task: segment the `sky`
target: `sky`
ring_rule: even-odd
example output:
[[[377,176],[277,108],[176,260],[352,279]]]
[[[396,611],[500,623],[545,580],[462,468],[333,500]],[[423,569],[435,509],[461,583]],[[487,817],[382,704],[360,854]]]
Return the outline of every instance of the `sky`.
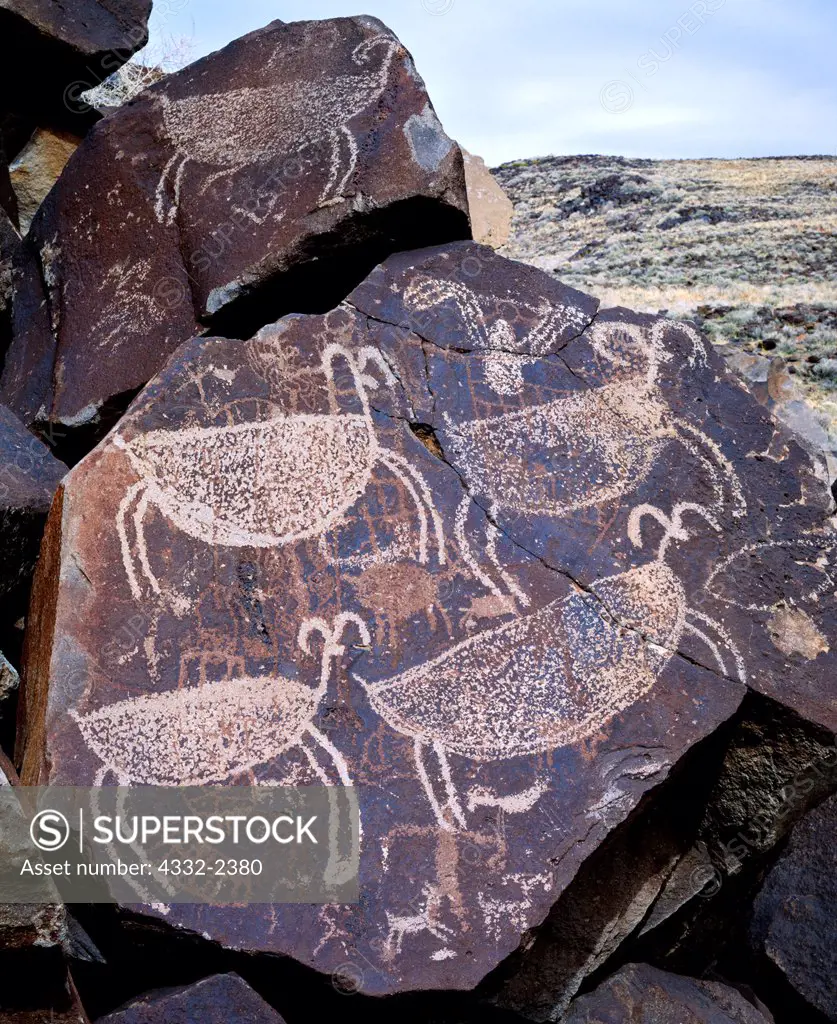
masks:
[[[656,158],[837,154],[837,74],[834,51],[837,34],[836,0],[493,0],[363,0],[360,8],[345,0],[156,0],[152,21],[152,53],[183,37],[190,39],[193,60],[276,18],[288,21],[362,14],[376,15],[393,29],[412,54],[447,133],[494,165],[510,160],[555,154],[601,153]]]

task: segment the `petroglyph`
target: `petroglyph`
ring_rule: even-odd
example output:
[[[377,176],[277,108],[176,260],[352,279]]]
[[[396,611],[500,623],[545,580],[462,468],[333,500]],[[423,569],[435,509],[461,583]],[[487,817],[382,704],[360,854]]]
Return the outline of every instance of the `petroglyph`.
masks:
[[[438,920],[441,912],[442,895],[436,887],[428,885],[423,891],[424,901],[418,913],[411,915],[395,915],[387,911],[388,932],[384,948],[384,959],[392,959],[401,953],[404,937],[428,932],[436,938],[443,941],[454,934],[452,930]]]
[[[481,307],[479,296],[462,282],[428,277],[418,277],[404,291],[405,307],[416,313],[436,312],[445,303],[452,305],[468,333],[469,341],[474,349],[480,351],[503,351],[515,344],[516,334],[511,324],[505,318],[497,318],[488,326],[491,315]],[[588,319],[580,308],[562,304],[554,305],[545,300],[536,305],[528,304],[514,297],[515,308],[528,314],[533,323],[526,337],[527,351],[532,355],[544,355],[553,343],[555,335],[568,327],[581,331]]]
[[[445,421],[446,448],[461,466],[473,494],[485,496],[503,510],[560,517],[625,498],[643,482],[669,443],[678,442],[697,458],[713,482],[718,509],[731,498],[734,516],[744,515],[746,504],[738,478],[730,462],[713,439],[673,416],[656,383],[660,365],[669,358],[661,339],[672,326],[660,320],[650,330],[631,324],[594,324],[588,335],[597,354],[617,369],[630,372],[615,381],[548,402],[468,422]],[[523,390],[521,361],[514,366],[519,378],[509,376],[511,363],[504,363],[502,376],[493,355],[486,371],[489,382],[499,393],[518,394]],[[530,455],[534,449],[543,453],[542,461],[535,466]],[[696,334],[693,359],[703,358]]]
[[[484,370],[487,382],[495,393],[502,396],[515,396],[523,392],[525,385],[523,370],[527,365],[533,365],[534,360],[526,357],[504,352],[498,352],[488,355],[484,362]]]
[[[282,676],[259,678],[234,678],[166,692],[135,697],[86,713],[71,712],[88,745],[102,763],[94,784],[99,786],[111,772],[121,784],[176,785],[187,786],[223,782],[274,759],[294,746],[304,746],[308,736],[329,756],[343,785],[352,785],[344,758],[312,724],[326,691],[333,661],[345,654],[340,639],[346,627],[353,624],[368,644],[370,638],[364,622],[353,615],[340,615],[331,627],[321,619],[307,620],[300,629],[299,645],[309,655],[312,634],[320,633],[324,639],[319,682],[315,688]],[[333,784],[318,765],[314,770],[325,786]]]
[[[641,521],[649,515],[665,528],[655,561],[596,582],[589,593],[578,590],[535,611],[470,637],[433,659],[382,681],[370,683],[358,676],[374,709],[391,728],[413,739],[417,773],[440,828],[467,827],[466,817],[453,780],[449,758],[451,753],[480,763],[548,752],[582,740],[596,733],[606,722],[648,694],[687,632],[707,645],[722,675],[729,672],[718,642],[686,618],[688,614],[713,630],[731,653],[739,680],[747,681],[743,659],[723,627],[701,612],[690,612],[682,584],[663,559],[672,541],[690,539],[682,517],[691,512],[718,528],[711,513],[698,504],[677,504],[670,518],[649,504],[635,508],[628,528],[633,545],[642,548]],[[448,815],[435,793],[424,759],[431,748],[437,757],[445,787]],[[467,801],[470,808],[492,802],[482,789]],[[522,812],[532,807],[531,790],[521,795],[517,807]],[[496,805],[515,810],[515,800],[506,797]],[[495,593],[502,593],[500,585],[490,583]]]
[[[767,541],[744,546],[718,563],[711,572],[705,584],[706,591],[719,600],[732,607],[751,612],[772,612],[776,606],[776,593],[795,602],[815,603],[837,588],[837,540],[833,536],[802,538],[785,541]],[[741,583],[745,579],[754,577],[756,586],[751,588],[768,600],[747,600],[741,598]],[[770,587],[774,582],[779,590]]]
[[[297,154],[300,160],[306,148],[322,144],[330,145],[329,176],[318,201],[323,205],[340,201],[356,170],[360,150],[349,122],[372,108],[387,86],[394,57],[404,52],[396,39],[381,34],[360,42],[351,55],[359,71],[318,80],[284,82],[281,88],[245,88],[172,100],[162,92],[155,97],[160,106],[164,131],[175,151],[163,169],[156,191],[155,214],[160,223],[173,224],[177,217],[184,174],[190,160],[221,168],[204,181],[204,190],[215,180],[255,164],[275,162],[277,154]],[[272,127],[268,134],[263,130],[266,123]],[[260,220],[273,210],[271,204]]]
[[[155,506],[175,527],[206,544],[239,547],[273,548],[324,535],[344,519],[367,487],[377,464],[385,466],[401,483],[413,501],[419,517],[418,561],[427,562],[431,522],[440,564],[445,562],[444,527],[424,478],[406,458],[378,444],[367,391],[378,387],[376,379],[365,372],[368,363],[376,363],[390,385],[395,379],[378,351],[368,346],[355,353],[333,342],[323,350],[321,367],[328,386],[330,413],[277,415],[269,419],[223,426],[150,431],[126,442],[118,435],[113,443],[123,448],[140,480],[129,488],[119,507],[117,521],[123,561],[133,596],[139,600],[142,593],[134,562],[134,546],[141,569],[155,594],[163,593],[149,561],[143,525],[149,506]],[[363,413],[339,412],[332,363],[343,358],[351,373]],[[128,535],[129,516],[133,523],[135,539],[133,548]]]
[[[502,879],[506,885],[513,884],[521,890],[522,896],[518,900],[498,898],[495,894],[477,891],[477,901],[483,917],[484,927],[496,942],[500,941],[504,929],[511,921],[516,928],[525,928],[527,912],[532,907],[531,894],[536,888],[548,892],[552,889],[552,878],[547,874],[540,874],[533,876],[527,876],[520,874],[513,874]]]
[[[346,786],[350,804],[357,806],[347,762],[329,738],[313,724],[326,693],[333,663],[345,654],[341,639],[348,626],[354,626],[365,643],[371,642],[364,622],[356,616],[343,613],[331,625],[318,617],[305,621],[299,631],[298,642],[305,654],[312,654],[311,639],[317,633],[322,639],[320,678],[315,688],[283,676],[231,678],[219,682],[131,698],[87,713],[70,712],[89,748],[102,762],[93,784],[100,787],[111,773],[120,785],[194,786],[228,782],[240,774],[254,770],[296,747],[301,749],[318,781],[325,787]],[[326,878],[338,884],[354,872],[352,856],[341,859],[339,805],[337,798],[330,794],[329,849]],[[327,757],[337,776],[331,779],[316,757],[315,749]],[[360,820],[351,838],[352,847],[359,850],[361,827]]]
[[[829,494],[818,492],[807,454],[788,437],[781,460],[764,456],[776,427],[689,330],[639,313],[596,311],[596,301],[469,242],[397,253],[328,315],[289,315],[250,340],[196,336],[177,351],[104,442],[69,473],[47,529],[32,621],[41,658],[24,693],[26,782],[299,786],[326,784],[343,825],[350,792],[356,792],[362,902],[349,906],[190,907],[172,901],[165,924],[250,953],[290,957],[324,976],[362,980],[366,995],[437,990],[472,992],[502,963],[538,970],[540,951],[510,959],[559,904],[588,898],[588,879],[671,799],[698,743],[714,751],[764,698],[822,730],[833,728],[835,562]],[[622,912],[618,893],[589,920],[580,915],[579,948],[596,950]],[[452,293],[432,282],[462,277],[476,258],[481,271]],[[394,152],[404,144],[398,123],[378,135]],[[115,645],[112,638],[135,613],[144,626]],[[194,166],[187,171],[180,217],[185,227]],[[344,865],[347,842],[342,828],[332,868]],[[637,870],[659,881],[659,863],[642,860]],[[327,174],[324,170],[307,193],[312,208]],[[394,85],[381,101],[380,117],[389,118]]]

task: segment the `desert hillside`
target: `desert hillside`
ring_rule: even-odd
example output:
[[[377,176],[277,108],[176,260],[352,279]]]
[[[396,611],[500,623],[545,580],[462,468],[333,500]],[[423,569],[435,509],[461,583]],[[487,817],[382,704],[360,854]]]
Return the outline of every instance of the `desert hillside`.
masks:
[[[780,387],[787,395],[792,375],[828,436],[819,440],[837,450],[837,157],[749,160],[693,160],[661,161],[602,156],[574,156],[518,161],[498,167],[494,173],[516,206],[512,236],[503,253],[551,272],[564,281],[601,297],[604,303],[698,319],[715,343],[734,355],[734,364],[756,383],[766,383],[771,363],[785,378]],[[816,433],[816,424],[807,423],[808,432]]]

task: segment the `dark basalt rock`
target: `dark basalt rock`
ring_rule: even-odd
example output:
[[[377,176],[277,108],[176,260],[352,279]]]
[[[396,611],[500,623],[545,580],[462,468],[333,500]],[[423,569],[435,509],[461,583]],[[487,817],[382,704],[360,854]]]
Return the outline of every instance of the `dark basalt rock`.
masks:
[[[8,95],[4,100],[4,106],[0,108],[0,162],[10,164],[26,143],[31,136],[36,127],[35,123],[29,119],[11,111],[5,106],[9,101]]]
[[[735,989],[721,983],[690,978],[662,971],[643,964],[629,964],[589,994],[578,998],[564,1019],[564,1024],[655,1024],[766,1024],[773,1024],[773,1017],[762,1007],[758,1007]]]
[[[99,1019],[99,1024],[199,1024],[284,1024],[282,1017],[274,1010],[239,977],[233,973],[210,977],[187,987],[148,993],[120,1009]]]
[[[768,876],[755,902],[751,936],[756,948],[765,955],[806,1002],[833,1021],[837,1021],[837,995],[833,981],[837,975],[837,953],[834,941],[834,910],[837,902],[837,797],[833,795],[794,827],[786,850]]]
[[[0,1024],[88,1024],[67,968],[65,952],[69,945],[68,919],[65,907],[59,902],[54,903],[0,904]],[[26,822],[10,819],[8,804],[4,802],[2,826],[0,830],[0,866],[18,861],[28,845]],[[0,750],[0,787],[19,786],[17,773],[8,758]],[[57,901],[58,892],[52,890]]]
[[[2,154],[0,154],[0,220],[2,222],[4,213],[12,225],[16,225],[18,217],[17,202],[14,190],[11,183],[8,166]],[[0,227],[0,236],[4,230]]]
[[[2,360],[11,337],[11,325],[13,269],[15,254],[18,250],[20,243],[18,235],[10,219],[0,210],[0,360]]]
[[[622,310],[597,311],[597,301],[470,242],[393,256],[332,313],[286,317],[248,341],[198,337],[181,346],[103,444],[69,474],[51,513],[35,587],[25,654],[21,749],[28,784],[271,782],[357,784],[363,828],[359,906],[171,907],[162,924],[197,932],[227,948],[287,955],[366,994],[473,988],[516,949],[524,972],[540,925],[648,795],[736,714],[749,684],[826,726],[835,716],[825,688],[834,666],[833,534],[828,531],[830,496],[810,457],[780,430],[689,326]],[[681,848],[675,835],[670,854],[635,859],[645,884],[631,907],[619,907],[628,934],[660,891]],[[608,914],[596,911],[586,941],[610,941]],[[743,581],[735,571],[752,553],[768,567]],[[581,976],[564,983],[564,999],[577,992]]]
[[[548,562],[566,568],[584,587],[592,584],[599,566],[599,523],[579,527],[578,521],[625,496],[638,550],[649,550],[672,524],[670,508],[661,519],[658,501],[645,502],[644,495],[670,492],[681,503],[699,503],[704,512],[684,508],[682,528],[693,536],[690,563],[679,570],[690,605],[715,618],[738,652],[722,658],[730,675],[741,675],[732,665],[742,657],[747,685],[834,732],[837,714],[831,682],[837,669],[833,588],[837,554],[837,536],[830,518],[834,510],[825,468],[765,413],[691,326],[616,309],[599,312],[592,329],[579,339],[553,338],[547,316],[544,329],[509,323],[501,300],[504,267],[470,242],[441,249],[395,255],[349,297],[362,312],[421,334],[428,357],[426,384],[436,405],[426,413],[447,458],[482,506],[496,505],[498,525],[513,524],[525,545]],[[476,361],[508,391],[509,431],[491,457],[479,455],[479,444],[502,423],[480,408],[487,425],[466,432],[449,424],[479,411],[472,388],[461,386]],[[539,364],[530,356],[555,353],[555,363],[570,377],[564,389],[580,391],[557,427],[529,412],[531,382],[539,381]],[[532,444],[549,455],[547,471],[532,479],[522,450]],[[561,533],[545,528],[555,508],[562,514]],[[554,447],[556,430],[567,436],[560,448]],[[695,515],[709,527],[695,530]]]
[[[80,98],[81,94],[112,74],[147,42],[151,0],[74,0],[71,5],[55,0],[1,0],[0,5],[0,94],[13,115],[31,118],[36,122],[72,130],[88,119],[89,110]]]
[[[396,37],[376,19],[360,17],[289,24],[275,22],[169,77],[100,123],[76,152],[32,224],[13,343],[8,354],[0,395],[28,423],[50,421],[72,429],[96,421],[103,404],[145,385],[179,344],[206,325],[242,337],[286,312],[330,310],[381,259],[396,250],[469,236],[463,161],[458,147],[445,135],[411,59]]]
[[[24,427],[7,408],[0,406],[0,601],[2,605],[2,625],[6,626],[25,612],[31,580],[48,511],[56,488],[68,469],[52,456],[48,448]]]

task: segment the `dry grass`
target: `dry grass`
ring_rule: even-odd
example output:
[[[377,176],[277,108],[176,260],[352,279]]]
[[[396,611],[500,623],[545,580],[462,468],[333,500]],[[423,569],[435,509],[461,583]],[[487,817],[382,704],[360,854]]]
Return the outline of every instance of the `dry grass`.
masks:
[[[721,350],[783,358],[837,446],[837,158],[677,161],[628,160],[614,157],[559,157],[505,165],[494,172],[516,204],[512,238],[502,253],[533,264],[600,298],[605,306],[618,305],[698,320]]]

